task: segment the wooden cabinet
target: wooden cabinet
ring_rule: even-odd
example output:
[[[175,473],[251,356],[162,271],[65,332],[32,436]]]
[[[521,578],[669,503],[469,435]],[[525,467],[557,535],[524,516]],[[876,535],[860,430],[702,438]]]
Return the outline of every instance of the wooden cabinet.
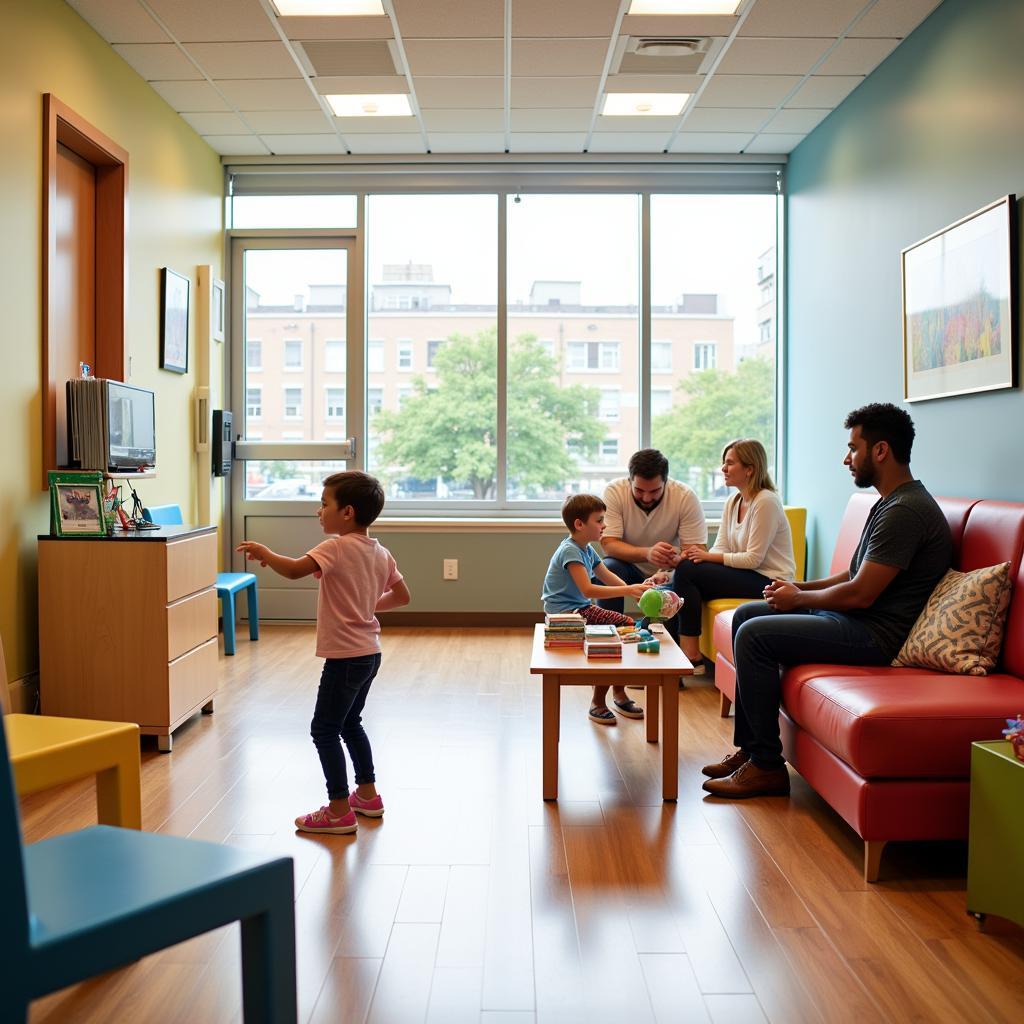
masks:
[[[157,736],[160,750],[171,750],[171,732],[198,710],[211,711],[218,673],[216,569],[216,530],[212,527],[171,526],[152,531],[99,538],[39,538],[40,693],[43,714],[138,723],[141,733]]]

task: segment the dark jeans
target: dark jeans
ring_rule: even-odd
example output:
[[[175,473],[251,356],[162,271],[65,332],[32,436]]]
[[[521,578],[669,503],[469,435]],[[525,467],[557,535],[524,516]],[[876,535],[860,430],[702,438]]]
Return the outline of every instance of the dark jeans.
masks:
[[[371,685],[380,667],[381,655],[377,653],[344,659],[327,659],[324,664],[310,731],[322,765],[329,799],[348,798],[349,792],[345,761],[341,743],[342,739],[351,757],[356,784],[374,783],[375,779],[371,745],[361,723],[361,714]]]
[[[688,637],[699,637],[702,630],[702,602],[721,598],[760,598],[771,579],[755,571],[742,569],[711,562],[694,563],[687,559],[678,564],[674,572],[672,587],[684,602],[679,615],[679,630],[682,635]]]
[[[605,558],[604,563],[608,569],[627,584],[642,583],[647,575],[640,567],[635,564],[612,558]],[[600,607],[623,613],[624,609],[625,599],[621,598],[600,599],[597,603]],[[667,631],[678,644],[679,630],[678,615],[665,622]],[[594,582],[601,586],[599,579]]]
[[[878,647],[871,632],[856,619],[838,612],[826,611],[783,613],[773,611],[765,601],[741,605],[734,614],[732,629],[736,674],[734,741],[736,746],[747,752],[757,767],[774,770],[784,764],[778,719],[781,696],[780,667],[808,663],[851,665],[887,665],[892,658]]]

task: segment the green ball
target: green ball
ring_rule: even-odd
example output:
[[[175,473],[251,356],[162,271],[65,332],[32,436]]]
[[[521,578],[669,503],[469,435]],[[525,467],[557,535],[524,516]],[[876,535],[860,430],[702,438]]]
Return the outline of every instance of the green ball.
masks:
[[[647,618],[659,618],[662,609],[663,601],[663,597],[662,592],[656,589],[649,589],[642,594],[638,602],[640,609]]]

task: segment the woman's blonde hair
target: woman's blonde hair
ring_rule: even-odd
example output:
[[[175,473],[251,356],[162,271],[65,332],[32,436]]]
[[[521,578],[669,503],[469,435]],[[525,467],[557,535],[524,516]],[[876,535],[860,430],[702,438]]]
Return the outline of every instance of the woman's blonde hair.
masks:
[[[723,460],[731,449],[737,460],[745,467],[752,468],[754,472],[750,482],[755,494],[763,489],[775,491],[775,486],[769,474],[767,455],[764,447],[759,440],[748,438],[740,438],[732,441],[725,446],[722,453]]]

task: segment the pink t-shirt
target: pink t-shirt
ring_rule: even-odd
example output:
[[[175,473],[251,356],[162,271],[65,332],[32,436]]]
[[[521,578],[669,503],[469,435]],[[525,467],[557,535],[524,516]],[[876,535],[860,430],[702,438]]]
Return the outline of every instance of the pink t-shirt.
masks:
[[[380,624],[373,612],[381,595],[403,579],[390,552],[375,539],[363,534],[348,534],[343,536],[331,536],[307,553],[322,570],[317,611],[317,637],[316,656],[330,659],[355,657],[380,652]]]

